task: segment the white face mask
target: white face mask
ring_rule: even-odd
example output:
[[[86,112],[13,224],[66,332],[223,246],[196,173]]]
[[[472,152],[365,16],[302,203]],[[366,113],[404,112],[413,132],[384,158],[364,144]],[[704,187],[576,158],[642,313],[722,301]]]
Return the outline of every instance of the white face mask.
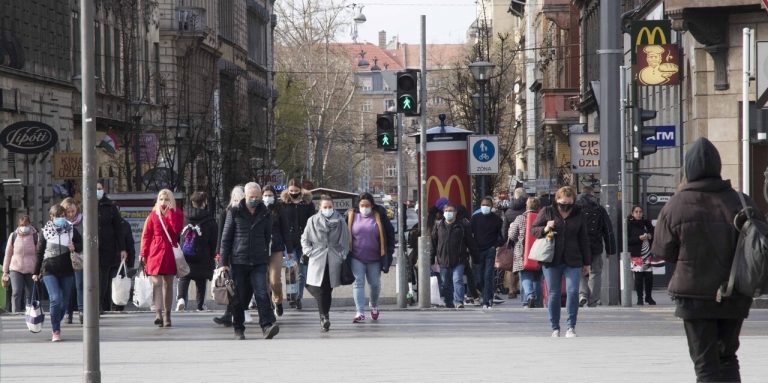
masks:
[[[321,209],[321,213],[324,217],[329,218],[333,215],[334,211],[333,207],[328,209]]]
[[[31,230],[30,227],[25,225],[26,226],[21,226],[19,229],[19,233],[24,235],[29,234]]]
[[[104,195],[104,193],[103,189],[98,189],[100,190],[96,190],[96,195],[98,200],[102,199]]]
[[[365,216],[366,217],[370,215],[372,211],[372,208],[368,207],[361,207],[360,210],[361,215]]]
[[[485,215],[489,214],[491,211],[491,207],[489,206],[481,206],[480,209],[481,213]]]
[[[267,196],[263,197],[263,203],[268,206],[273,204],[275,201],[275,200],[274,196]]]
[[[444,212],[444,216],[445,220],[450,222],[451,220],[452,222],[455,217],[455,212]]]

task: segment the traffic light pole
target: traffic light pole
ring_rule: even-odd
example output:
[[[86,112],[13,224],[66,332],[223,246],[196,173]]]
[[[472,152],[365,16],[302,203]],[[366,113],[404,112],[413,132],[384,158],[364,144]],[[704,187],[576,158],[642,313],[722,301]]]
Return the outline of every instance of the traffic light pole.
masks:
[[[406,226],[404,210],[405,206],[404,202],[406,193],[404,189],[403,174],[404,176],[403,150],[403,143],[404,139],[403,134],[403,120],[404,116],[401,112],[396,114],[397,121],[396,126],[397,148],[397,192],[398,196],[397,201],[397,211],[398,217],[397,222],[398,226],[397,231],[398,239],[396,273],[397,273],[397,304],[399,308],[406,308],[407,304],[406,299],[407,286],[406,271],[406,265],[409,265],[405,258],[405,249],[407,245],[405,239],[405,230]]]
[[[621,303],[623,307],[631,307],[632,289],[632,278],[630,264],[630,254],[628,248],[628,222],[625,213],[628,207],[626,174],[628,173],[627,166],[627,136],[626,111],[628,103],[627,92],[627,67],[620,65],[620,89],[621,103],[620,107],[621,155],[621,173],[620,177],[621,187],[621,207],[619,215],[622,227],[621,236],[622,243],[620,257],[620,271]]]
[[[427,107],[426,103],[427,97],[427,85],[426,78],[427,74],[426,61],[426,16],[421,14],[420,19],[421,38],[420,53],[421,72],[420,81],[420,169],[420,193],[419,204],[420,222],[419,226],[420,230],[420,236],[418,242],[418,288],[419,308],[430,308],[431,304],[430,289],[430,260],[431,234],[427,227],[427,213],[429,209],[426,186],[427,182],[427,137],[426,133],[427,127]]]

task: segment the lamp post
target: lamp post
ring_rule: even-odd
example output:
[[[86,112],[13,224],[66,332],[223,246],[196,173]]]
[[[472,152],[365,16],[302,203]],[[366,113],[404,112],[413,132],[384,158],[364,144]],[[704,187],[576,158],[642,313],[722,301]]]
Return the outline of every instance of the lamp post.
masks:
[[[486,61],[475,61],[468,66],[474,79],[479,84],[479,121],[479,133],[482,135],[486,134],[485,107],[485,89],[486,85],[493,73],[495,65]],[[486,195],[486,176],[479,176],[480,194],[478,197],[478,201]]]

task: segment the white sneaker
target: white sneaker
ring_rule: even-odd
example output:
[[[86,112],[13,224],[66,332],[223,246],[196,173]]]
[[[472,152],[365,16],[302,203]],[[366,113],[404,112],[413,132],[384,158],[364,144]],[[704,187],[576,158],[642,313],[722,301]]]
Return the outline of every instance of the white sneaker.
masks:
[[[568,338],[573,338],[577,337],[577,336],[574,329],[572,328],[568,328],[565,337]]]
[[[560,330],[558,329],[559,330],[554,330],[552,333],[551,337],[560,337]]]
[[[488,311],[492,310],[492,306],[487,305],[483,305],[482,308],[483,311]]]
[[[247,323],[253,323],[253,320],[250,313],[247,311],[245,311],[244,314],[244,322]]]
[[[183,299],[178,299],[175,311],[184,311],[185,309],[185,305],[186,303],[184,299],[182,298]]]

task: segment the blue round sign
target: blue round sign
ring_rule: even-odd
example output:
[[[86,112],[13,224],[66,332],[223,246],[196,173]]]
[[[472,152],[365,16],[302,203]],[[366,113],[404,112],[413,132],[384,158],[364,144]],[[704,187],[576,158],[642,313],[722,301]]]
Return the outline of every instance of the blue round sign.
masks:
[[[487,162],[494,158],[495,152],[495,147],[491,141],[485,139],[481,139],[474,144],[472,149],[472,153],[475,159],[481,162]]]

